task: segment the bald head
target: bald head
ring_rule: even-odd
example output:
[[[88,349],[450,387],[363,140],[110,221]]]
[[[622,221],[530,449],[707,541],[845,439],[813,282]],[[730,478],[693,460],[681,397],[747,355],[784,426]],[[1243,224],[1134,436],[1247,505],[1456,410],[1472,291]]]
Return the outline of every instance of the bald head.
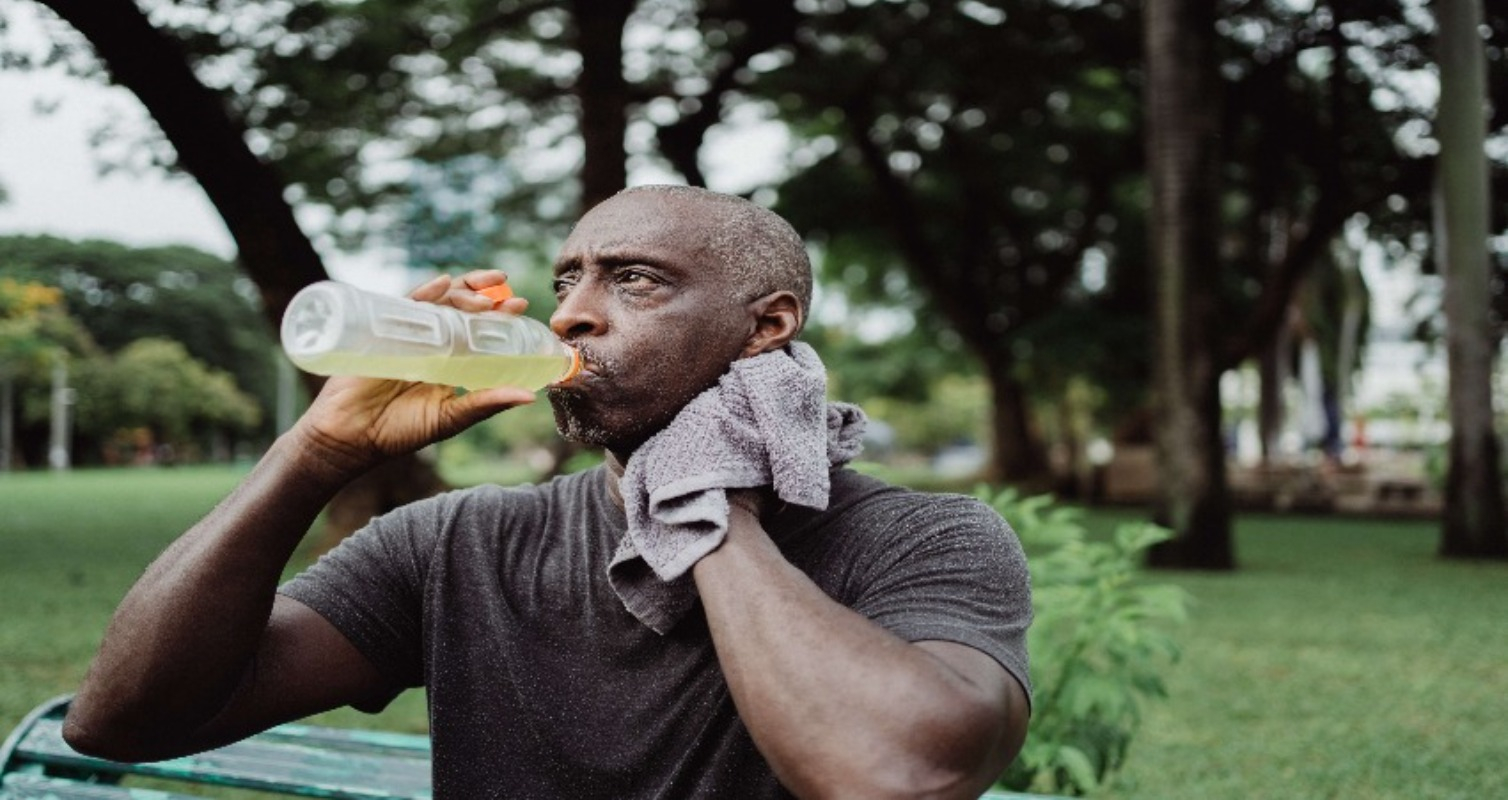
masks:
[[[788,222],[774,212],[740,197],[682,185],[644,185],[623,190],[618,196],[651,193],[672,201],[693,204],[702,212],[704,243],[712,257],[722,266],[740,303],[783,290],[792,292],[800,302],[803,322],[810,306],[813,280],[811,264],[802,239]]]

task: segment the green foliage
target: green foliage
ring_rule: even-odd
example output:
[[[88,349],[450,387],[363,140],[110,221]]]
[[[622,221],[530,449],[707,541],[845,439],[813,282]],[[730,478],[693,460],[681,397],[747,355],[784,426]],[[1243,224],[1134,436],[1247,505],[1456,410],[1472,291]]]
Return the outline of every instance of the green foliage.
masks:
[[[1148,522],[1121,523],[1109,541],[1090,541],[1078,509],[1053,506],[1049,496],[1022,498],[1012,488],[993,493],[983,487],[977,492],[1009,521],[1028,550],[1035,618],[1029,634],[1034,702],[1032,726],[1021,755],[1000,781],[1011,789],[1081,794],[1096,788],[1123,764],[1146,699],[1166,696],[1164,673],[1180,654],[1174,630],[1186,620],[1187,595],[1176,586],[1141,583],[1137,575],[1144,551],[1169,537],[1169,532]]]
[[[229,374],[209,367],[190,356],[185,347],[176,341],[147,338],[132,343],[115,356],[97,359],[76,371],[75,382],[78,389],[78,424],[81,431],[104,437],[124,429],[144,428],[153,432],[158,440],[185,445],[197,434],[214,430],[247,431],[258,425],[261,415],[255,400],[239,390]]]
[[[31,377],[45,370],[57,354],[88,352],[93,349],[92,341],[76,320],[68,316],[63,306],[61,291],[37,282],[21,282],[7,277],[0,281],[0,373],[7,377]]]
[[[961,442],[981,442],[987,439],[990,412],[988,387],[981,377],[952,375],[938,379],[930,389],[930,399],[924,402],[912,402],[886,395],[878,395],[867,398],[855,398],[872,418],[890,425],[895,434],[895,446],[903,451],[933,454],[950,444]]]
[[[106,352],[116,352],[137,340],[151,337],[179,341],[194,359],[231,375],[240,391],[253,394],[266,409],[274,404],[276,344],[253,285],[226,260],[188,247],[135,248],[106,241],[73,241],[47,236],[0,236],[0,261],[9,275],[59,289],[64,308]]]
[[[822,45],[798,49],[796,57],[753,84],[774,101],[799,138],[794,175],[780,187],[779,209],[824,250],[819,269],[855,306],[913,310],[928,342],[942,341],[941,328],[990,368],[985,373],[998,392],[1008,380],[1045,397],[1055,397],[1057,386],[1013,368],[1031,361],[1037,371],[1101,375],[1141,368],[1136,378],[1144,382],[1145,360],[1122,329],[1144,310],[1140,136],[1137,12],[1122,2],[1083,4],[935,4],[907,3],[852,4],[804,19],[805,35]],[[1072,323],[1046,328],[1065,308],[1078,313]]]

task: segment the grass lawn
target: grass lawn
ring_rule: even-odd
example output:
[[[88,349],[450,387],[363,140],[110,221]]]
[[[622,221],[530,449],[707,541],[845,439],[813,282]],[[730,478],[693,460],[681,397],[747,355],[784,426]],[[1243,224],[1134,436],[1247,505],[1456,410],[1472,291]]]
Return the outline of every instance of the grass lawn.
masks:
[[[1171,698],[1150,706],[1125,771],[1098,798],[1472,798],[1501,796],[1508,763],[1508,566],[1447,563],[1434,557],[1436,526],[1425,522],[1253,516],[1238,523],[1239,572],[1228,575],[1161,573],[1151,579],[1184,585],[1196,599],[1182,659],[1170,672]],[[232,467],[7,474],[0,477],[0,730],[8,731],[32,705],[77,686],[115,603],[154,555],[228,491],[244,472]],[[327,723],[423,730],[423,695],[410,691],[379,718],[345,710],[324,716]],[[1095,511],[1090,524],[1104,527],[1131,512]]]
[[[0,739],[33,707],[51,696],[73,691],[81,680],[116,604],[149,563],[175,537],[211,509],[245,475],[245,467],[196,467],[182,468],[82,470],[64,474],[29,472],[0,475]],[[347,709],[324,715],[333,724],[368,724],[423,732],[426,726],[422,693],[406,693],[378,719]]]
[[[1236,525],[1240,572],[1228,575],[1161,573],[1152,578],[1185,586],[1195,600],[1182,660],[1170,673],[1170,699],[1150,707],[1124,772],[1098,798],[1479,798],[1503,796],[1508,758],[1508,564],[1463,564],[1436,559],[1437,523],[1316,517],[1246,516]]]

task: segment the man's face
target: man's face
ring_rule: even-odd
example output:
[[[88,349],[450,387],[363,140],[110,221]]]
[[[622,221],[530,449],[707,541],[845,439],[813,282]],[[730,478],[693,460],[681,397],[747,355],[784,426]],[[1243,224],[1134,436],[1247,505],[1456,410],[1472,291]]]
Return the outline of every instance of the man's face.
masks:
[[[755,323],[744,302],[732,291],[722,265],[714,261],[706,245],[709,208],[686,198],[642,192],[618,196],[594,208],[579,222],[563,247],[554,269],[558,306],[549,323],[558,336],[582,350],[584,372],[568,386],[552,388],[549,393],[559,431],[569,439],[605,447],[623,458],[673,419],[683,406],[716,381],[739,355]]]

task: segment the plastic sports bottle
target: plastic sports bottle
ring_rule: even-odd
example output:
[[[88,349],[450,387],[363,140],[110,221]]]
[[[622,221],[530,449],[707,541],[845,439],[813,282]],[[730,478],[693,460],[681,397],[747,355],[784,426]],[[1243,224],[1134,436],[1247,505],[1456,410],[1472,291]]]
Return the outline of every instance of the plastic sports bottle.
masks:
[[[545,324],[530,318],[497,311],[470,313],[450,307],[369,292],[347,284],[324,280],[306,287],[294,296],[285,312],[281,327],[281,342],[289,358],[300,368],[319,375],[353,375],[441,384],[471,389],[511,386],[533,390],[572,379],[580,370],[580,353],[559,340]],[[479,292],[498,303],[513,295],[505,284]]]

